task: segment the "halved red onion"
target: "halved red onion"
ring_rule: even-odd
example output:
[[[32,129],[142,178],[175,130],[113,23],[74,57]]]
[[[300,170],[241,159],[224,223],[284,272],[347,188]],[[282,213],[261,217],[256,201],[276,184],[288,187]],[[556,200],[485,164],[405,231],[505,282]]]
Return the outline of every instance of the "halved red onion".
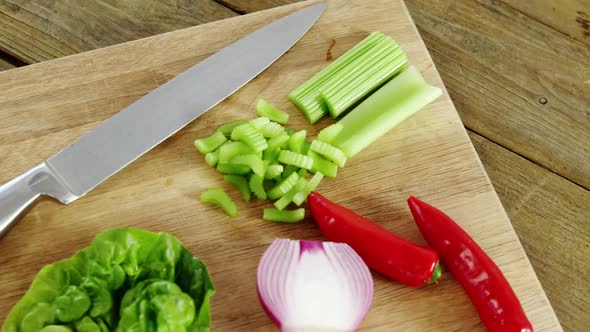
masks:
[[[373,293],[373,280],[369,270],[365,263],[351,247],[343,243],[280,239],[275,239],[264,254],[259,264],[257,274],[257,290],[262,305],[267,314],[282,331],[324,331],[354,331],[364,318],[371,304]]]

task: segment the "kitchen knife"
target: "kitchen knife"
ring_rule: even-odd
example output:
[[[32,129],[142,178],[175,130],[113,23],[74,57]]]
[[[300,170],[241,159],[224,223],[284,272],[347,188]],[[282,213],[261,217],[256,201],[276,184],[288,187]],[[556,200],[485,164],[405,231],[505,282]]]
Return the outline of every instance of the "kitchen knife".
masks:
[[[297,42],[312,26],[326,7],[325,2],[302,9],[273,22],[246,36],[216,53],[159,87],[110,118],[46,161],[0,187],[0,236],[4,235],[10,228],[41,195],[52,196],[63,204],[68,204],[82,196],[115,173],[157,145],[230,95],[265,69]]]

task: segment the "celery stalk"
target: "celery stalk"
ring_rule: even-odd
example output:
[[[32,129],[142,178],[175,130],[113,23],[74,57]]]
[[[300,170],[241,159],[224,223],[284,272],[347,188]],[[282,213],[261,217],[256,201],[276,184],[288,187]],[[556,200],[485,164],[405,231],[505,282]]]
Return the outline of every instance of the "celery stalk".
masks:
[[[237,216],[237,207],[236,205],[226,192],[219,188],[213,188],[205,191],[200,194],[200,199],[202,202],[211,203],[215,204],[222,208],[227,214],[233,217]]]
[[[279,124],[275,122],[270,122],[266,124],[260,129],[260,134],[261,132],[264,137],[268,138],[272,138],[284,135],[286,134],[285,129]]]
[[[326,176],[331,178],[335,178],[337,176],[338,166],[330,161],[323,158],[315,152],[311,150],[307,151],[307,155],[313,159],[313,164],[311,170],[312,173],[320,172]]]
[[[195,147],[203,154],[206,154],[215,150],[221,146],[221,145],[227,141],[226,137],[220,132],[216,131],[214,134],[208,137],[195,140],[194,143]]]
[[[320,141],[330,144],[337,135],[342,131],[342,127],[339,123],[335,123],[321,130],[318,135],[317,139]]]
[[[311,169],[313,165],[313,159],[307,156],[291,151],[285,150],[280,151],[278,160],[282,163],[288,165],[292,165],[301,168],[307,169]]]
[[[342,150],[348,157],[352,157],[382,136],[402,121],[416,112],[443,94],[441,89],[432,86],[425,82],[420,72],[415,67],[411,66],[404,71],[373,94],[338,122],[343,128],[339,135],[337,135],[331,143]]]
[[[344,167],[346,161],[346,157],[344,153],[340,149],[329,144],[318,140],[315,140],[311,142],[310,150],[315,152],[321,155],[327,159],[332,161],[340,167]]]
[[[326,107],[322,104],[318,89],[327,81],[341,70],[350,66],[353,62],[386,38],[382,33],[374,32],[362,41],[349,50],[329,65],[294,90],[289,93],[288,97],[294,104],[298,106],[308,119],[310,123],[314,123],[328,113]]]
[[[237,175],[224,175],[224,181],[234,186],[241,193],[244,200],[244,201],[249,202],[251,198],[251,194],[247,179],[243,176]]]
[[[290,139],[288,135],[284,134],[270,139],[266,142],[268,146],[267,149],[263,151],[263,160],[275,161],[278,157],[280,150],[280,148],[286,146]]]
[[[223,163],[219,162],[216,169],[221,173],[226,174],[231,174],[244,175],[249,173],[250,172],[250,168],[248,166],[244,165],[239,165],[231,163]]]
[[[270,122],[270,118],[269,120],[267,117],[259,117],[249,121],[249,123],[253,126],[258,130],[261,130],[264,126]]]
[[[236,156],[241,155],[250,154],[254,154],[254,151],[244,143],[239,141],[236,142],[232,141],[228,141],[219,148],[219,163],[226,163],[230,162],[230,160]]]
[[[266,141],[261,133],[250,123],[246,123],[241,125],[234,128],[231,134],[231,139],[235,141],[241,141],[250,147],[253,151],[258,152],[265,150],[268,146]]]
[[[305,216],[305,209],[301,208],[294,210],[280,210],[269,208],[265,208],[263,212],[263,219],[268,221],[290,223],[294,223],[303,220]]]
[[[205,156],[205,160],[207,164],[211,167],[215,167],[217,164],[219,160],[220,149],[216,149],[215,151],[207,153]]]
[[[320,96],[327,106],[331,116],[335,118],[347,110],[361,99],[398,74],[407,66],[408,60],[403,51],[399,47],[392,53],[388,54],[383,58],[375,59],[372,63],[367,63],[364,71],[360,73],[351,74],[347,77],[343,77],[342,81],[329,86],[325,86],[320,89]]]
[[[257,175],[263,177],[266,172],[267,166],[262,159],[257,156],[253,154],[248,154],[244,155],[240,155],[233,157],[230,161],[231,164],[238,165],[242,165],[247,166],[251,170]]]
[[[263,200],[267,199],[266,191],[264,190],[263,183],[264,178],[259,176],[255,174],[253,174],[250,179],[249,182],[249,187],[251,191],[258,199],[262,199]]]
[[[234,128],[240,125],[247,123],[247,121],[245,120],[240,119],[238,120],[234,120],[226,123],[222,125],[217,128],[217,131],[222,133],[225,136],[229,138]]]
[[[271,189],[269,190],[267,194],[270,199],[278,199],[284,195],[294,187],[297,182],[299,178],[297,173],[293,173],[286,178],[282,180]]]
[[[307,182],[305,187],[300,190],[293,196],[292,201],[294,203],[298,206],[302,204],[310,193],[315,190],[323,178],[325,176],[320,172],[316,172],[316,174]]]
[[[278,210],[282,210],[290,204],[297,193],[305,188],[307,184],[307,181],[303,178],[299,178],[299,179],[295,186],[288,192],[278,200],[274,203],[274,205]]]
[[[289,151],[290,150],[297,153],[302,153],[303,149],[304,141],[305,143],[307,133],[306,130],[301,130],[291,135],[288,144]]]
[[[288,114],[273,107],[269,103],[262,99],[260,99],[257,104],[257,111],[260,116],[268,118],[272,121],[282,124],[286,124],[288,122],[289,116]]]
[[[274,164],[267,166],[267,170],[264,176],[264,179],[274,179],[278,177],[282,174],[284,169],[283,165]]]
[[[282,179],[287,178],[293,173],[296,173],[298,169],[298,167],[293,165],[286,165],[282,174],[281,175]]]

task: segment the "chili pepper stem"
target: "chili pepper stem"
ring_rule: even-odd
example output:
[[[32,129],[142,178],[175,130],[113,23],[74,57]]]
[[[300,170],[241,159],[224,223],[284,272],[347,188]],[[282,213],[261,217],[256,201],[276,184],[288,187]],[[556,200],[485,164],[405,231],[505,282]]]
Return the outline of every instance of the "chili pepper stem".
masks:
[[[427,282],[427,284],[438,283],[438,281],[442,275],[442,269],[439,260],[439,263],[438,261],[431,277]]]

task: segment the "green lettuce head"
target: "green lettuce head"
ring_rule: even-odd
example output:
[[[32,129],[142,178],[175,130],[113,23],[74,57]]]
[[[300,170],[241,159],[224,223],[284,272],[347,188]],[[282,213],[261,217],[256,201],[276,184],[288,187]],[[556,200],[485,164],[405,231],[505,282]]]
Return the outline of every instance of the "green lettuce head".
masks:
[[[41,269],[26,294],[12,309],[2,327],[2,332],[109,332],[187,332],[210,331],[210,299],[215,290],[205,265],[191,254],[176,238],[166,233],[154,233],[137,229],[121,228],[107,231],[96,236],[90,246],[78,252],[71,258],[48,265]]]

